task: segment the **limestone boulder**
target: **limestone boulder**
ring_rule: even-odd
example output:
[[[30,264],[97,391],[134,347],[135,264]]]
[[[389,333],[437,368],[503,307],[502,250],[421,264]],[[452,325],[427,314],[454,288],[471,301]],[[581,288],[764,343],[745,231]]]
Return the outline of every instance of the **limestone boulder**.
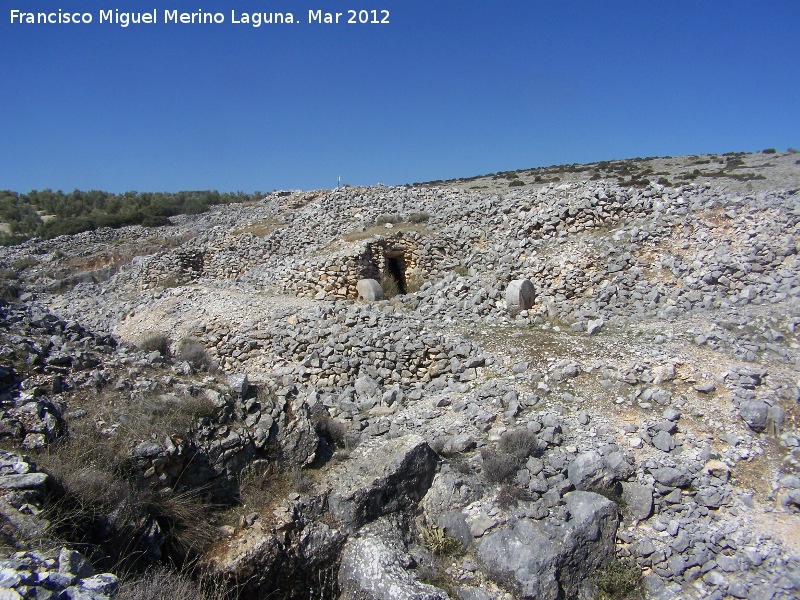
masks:
[[[570,481],[577,490],[590,491],[611,491],[618,487],[618,482],[630,476],[632,469],[630,465],[619,452],[610,453],[606,458],[596,451],[588,451],[580,454],[570,463],[567,474]]]
[[[291,415],[284,415],[284,422],[280,423],[277,440],[282,464],[288,467],[306,467],[314,461],[319,445],[319,436],[312,422],[309,406],[305,401],[295,400]]]
[[[351,529],[356,529],[382,515],[414,507],[426,494],[434,477],[438,459],[436,455],[423,438],[417,435],[407,435],[392,440],[376,439],[369,440],[358,447],[351,457],[331,479],[334,483],[328,498],[328,505],[332,515]]]
[[[338,580],[340,589],[340,598],[344,600],[448,600],[448,596],[443,590],[421,582],[417,579],[413,570],[414,562],[401,540],[399,532],[384,518],[364,528],[356,535],[350,538],[342,550]]]
[[[482,536],[476,545],[478,558],[491,576],[500,584],[513,591],[518,599],[557,600],[561,598],[584,598],[589,593],[586,574],[595,572],[614,555],[617,520],[617,504],[593,492],[575,491],[565,495],[568,517],[566,521],[547,519],[539,521],[526,518],[517,519]]]
[[[740,407],[740,415],[747,424],[753,431],[762,432],[766,430],[768,422],[769,410],[770,408],[768,404],[762,400],[755,400],[742,403]]]

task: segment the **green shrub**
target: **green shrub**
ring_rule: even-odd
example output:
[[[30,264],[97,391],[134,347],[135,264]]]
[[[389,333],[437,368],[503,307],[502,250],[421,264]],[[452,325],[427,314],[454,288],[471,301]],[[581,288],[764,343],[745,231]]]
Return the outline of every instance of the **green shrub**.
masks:
[[[143,217],[140,224],[144,227],[153,228],[151,227],[170,226],[173,224],[168,217],[163,215],[154,215],[150,214]]]
[[[629,600],[640,599],[644,597],[641,588],[642,572],[634,562],[615,558],[604,567],[600,569],[595,578],[595,582],[599,590],[596,600]]]
[[[516,179],[512,181],[507,185],[510,187],[524,186],[525,184],[522,180]]]
[[[259,191],[251,195],[242,193],[222,193],[215,191],[185,191],[173,193],[147,193],[129,192],[118,194],[96,190],[64,192],[46,189],[22,194],[0,189],[0,222],[8,223],[11,235],[1,235],[3,242],[16,243],[35,235],[46,238],[92,230],[102,227],[119,227],[139,224],[147,227],[169,225],[169,217],[181,214],[196,214],[206,211],[210,206],[238,202],[246,203],[255,201],[263,196]],[[37,211],[50,217],[43,221]]]
[[[774,148],[767,148],[762,151],[763,154],[774,154],[778,151]]]
[[[417,212],[411,212],[408,217],[409,222],[417,224],[421,223],[428,222],[430,218],[430,213],[423,211]]]

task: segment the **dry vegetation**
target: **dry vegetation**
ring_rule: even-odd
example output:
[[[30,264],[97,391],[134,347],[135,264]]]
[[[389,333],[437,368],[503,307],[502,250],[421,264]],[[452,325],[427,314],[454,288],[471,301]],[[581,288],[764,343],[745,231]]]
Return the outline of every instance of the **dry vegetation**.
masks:
[[[245,234],[250,234],[259,237],[264,237],[283,227],[285,224],[273,219],[266,219],[255,223],[249,224],[249,225],[232,230],[230,235],[235,236]]]

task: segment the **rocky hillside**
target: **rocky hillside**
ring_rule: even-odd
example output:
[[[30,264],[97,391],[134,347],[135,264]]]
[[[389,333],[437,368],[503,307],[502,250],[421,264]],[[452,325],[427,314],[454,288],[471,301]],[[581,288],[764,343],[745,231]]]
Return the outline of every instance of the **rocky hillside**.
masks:
[[[220,206],[202,215],[173,217],[171,227],[104,229],[1,249],[0,361],[0,487],[4,559],[0,585],[22,598],[148,598],[135,574],[160,565],[174,565],[172,598],[561,598],[715,598],[790,599],[800,595],[800,339],[800,154],[767,152],[618,161],[508,172],[463,180],[404,186],[273,193],[253,205]]]

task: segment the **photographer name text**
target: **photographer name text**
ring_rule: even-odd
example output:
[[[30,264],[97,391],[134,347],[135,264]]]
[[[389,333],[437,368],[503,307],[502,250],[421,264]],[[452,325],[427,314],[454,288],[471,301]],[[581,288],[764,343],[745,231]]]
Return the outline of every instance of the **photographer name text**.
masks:
[[[84,25],[97,24],[117,26],[123,28],[146,25],[221,25],[225,24],[238,25],[245,25],[257,28],[266,25],[310,24],[315,25],[386,25],[390,23],[390,11],[385,9],[344,10],[340,12],[327,12],[316,9],[310,9],[302,13],[284,12],[247,12],[232,10],[228,12],[213,12],[200,9],[190,12],[186,12],[175,9],[154,9],[148,11],[128,12],[117,9],[100,10],[95,13],[69,11],[61,9],[44,12],[28,12],[16,9],[10,9],[10,23],[18,26],[57,25]]]

